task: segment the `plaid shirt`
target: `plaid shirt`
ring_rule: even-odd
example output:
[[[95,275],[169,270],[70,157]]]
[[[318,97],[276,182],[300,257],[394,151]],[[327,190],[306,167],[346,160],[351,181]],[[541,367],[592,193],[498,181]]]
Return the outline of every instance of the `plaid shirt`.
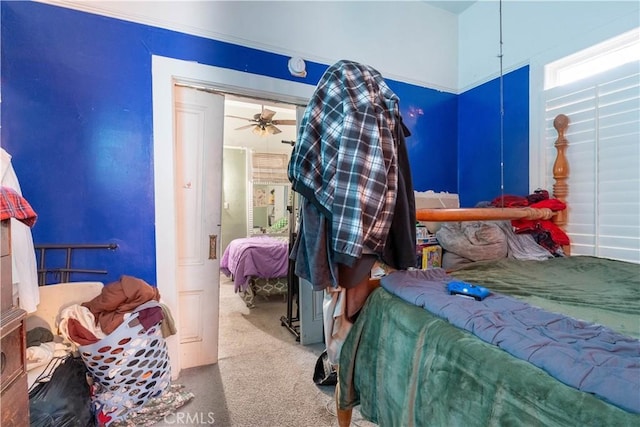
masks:
[[[8,187],[2,186],[0,194],[0,218],[1,220],[12,218],[19,220],[31,228],[35,224],[37,217],[35,212],[27,201],[14,190]]]
[[[380,73],[368,66],[349,61],[342,60],[327,69],[319,82],[302,119],[299,138],[294,147],[288,169],[289,178],[295,190],[320,209],[330,221],[331,227],[330,245],[333,252],[356,258],[362,256],[363,246],[378,254],[382,253],[392,221],[397,193],[398,168],[394,136],[397,132],[398,98],[385,83]]]

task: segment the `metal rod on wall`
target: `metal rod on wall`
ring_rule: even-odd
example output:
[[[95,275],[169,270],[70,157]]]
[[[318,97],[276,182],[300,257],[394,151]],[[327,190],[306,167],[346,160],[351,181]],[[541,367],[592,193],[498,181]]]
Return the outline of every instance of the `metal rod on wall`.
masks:
[[[47,273],[58,273],[60,282],[68,282],[72,273],[108,274],[106,270],[80,269],[71,268],[71,257],[74,250],[78,249],[82,250],[87,249],[101,249],[116,250],[119,246],[114,243],[107,244],[42,244],[34,245],[35,250],[37,250],[40,256],[38,270],[38,285],[42,286],[46,284]],[[61,268],[46,268],[46,253],[50,250],[64,250],[66,254],[65,259],[65,267]]]

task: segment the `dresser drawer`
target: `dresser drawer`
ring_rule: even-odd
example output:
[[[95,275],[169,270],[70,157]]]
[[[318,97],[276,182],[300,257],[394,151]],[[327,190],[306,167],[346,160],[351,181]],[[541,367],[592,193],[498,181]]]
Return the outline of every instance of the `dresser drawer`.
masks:
[[[23,427],[29,425],[29,412],[28,391],[27,374],[23,373],[3,391],[1,392],[0,399],[2,401],[0,419],[0,425],[3,427]]]
[[[0,313],[5,311],[13,307],[13,297],[12,274],[11,255],[5,255],[0,258],[0,279],[2,284],[0,288]]]
[[[10,227],[10,220],[1,220],[0,237],[1,242],[0,245],[0,255],[3,256],[11,254],[11,248],[10,243],[11,239],[10,232],[11,228]]]
[[[4,335],[1,339],[0,344],[0,389],[3,390],[8,387],[18,377],[25,372],[24,347],[24,335],[23,322],[18,322],[16,327],[7,331],[3,331]],[[4,400],[2,405],[4,408]]]
[[[13,307],[12,265],[11,262],[11,251],[10,242],[11,238],[10,233],[10,220],[3,220],[0,227],[1,241],[0,245],[1,249],[0,260],[0,278],[1,282],[0,291],[0,314]]]

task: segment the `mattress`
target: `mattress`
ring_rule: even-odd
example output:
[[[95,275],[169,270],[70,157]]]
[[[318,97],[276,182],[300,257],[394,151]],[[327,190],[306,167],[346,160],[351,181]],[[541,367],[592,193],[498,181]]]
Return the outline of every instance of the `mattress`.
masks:
[[[608,396],[598,396],[592,390],[573,386],[552,376],[554,357],[541,357],[542,364],[518,357],[497,343],[478,336],[476,332],[492,332],[493,325],[460,318],[450,312],[470,304],[475,309],[480,307],[477,301],[447,295],[444,283],[436,292],[450,303],[433,309],[434,298],[429,293],[390,291],[383,286],[372,293],[346,339],[340,355],[340,407],[344,409],[360,404],[360,410],[365,418],[381,425],[465,425],[469,426],[514,425],[638,425],[640,417],[633,409],[640,397],[637,391],[639,360],[638,341],[623,331],[638,326],[640,279],[638,265],[585,257],[572,257],[538,261],[515,262],[516,267],[483,265],[483,272],[473,272],[471,268],[450,273],[458,280],[469,280],[486,286],[495,294],[484,301],[488,302],[495,296],[504,296],[512,302],[550,314],[587,312],[586,307],[593,308],[594,316],[602,320],[611,315],[614,329],[593,320],[568,316],[555,318],[550,325],[566,322],[603,329],[613,337],[621,337],[636,364],[631,363],[630,385],[626,402],[614,402]],[[502,321],[501,311],[489,311],[486,318]],[[617,371],[611,378],[608,388],[615,388]],[[526,299],[535,302],[548,301],[548,308],[533,304]],[[536,326],[542,335],[554,328]],[[610,351],[615,354],[617,344],[612,341]],[[528,348],[531,354],[543,355]]]

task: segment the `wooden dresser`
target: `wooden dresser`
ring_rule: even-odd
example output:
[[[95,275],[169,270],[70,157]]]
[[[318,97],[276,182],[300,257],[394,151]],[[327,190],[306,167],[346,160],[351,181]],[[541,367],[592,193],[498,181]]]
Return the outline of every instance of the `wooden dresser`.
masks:
[[[10,220],[2,220],[1,224],[0,305],[0,391],[0,426],[5,427],[29,425],[29,406],[27,386],[26,361],[26,333],[24,323],[26,312],[13,304],[11,249],[10,241],[11,235]]]

